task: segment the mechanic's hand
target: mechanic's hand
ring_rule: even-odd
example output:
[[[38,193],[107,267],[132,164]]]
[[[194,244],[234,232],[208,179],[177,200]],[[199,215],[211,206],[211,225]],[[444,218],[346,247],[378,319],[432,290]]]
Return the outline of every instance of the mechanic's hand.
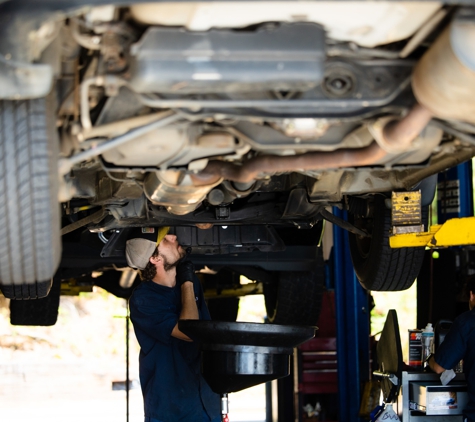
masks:
[[[184,282],[188,281],[193,282],[195,274],[195,270],[194,266],[192,262],[188,260],[184,260],[186,261],[182,261],[177,265],[176,270],[176,281],[178,286],[181,286]]]
[[[183,261],[187,260],[192,251],[192,249],[189,245],[185,250],[185,255],[182,259]]]

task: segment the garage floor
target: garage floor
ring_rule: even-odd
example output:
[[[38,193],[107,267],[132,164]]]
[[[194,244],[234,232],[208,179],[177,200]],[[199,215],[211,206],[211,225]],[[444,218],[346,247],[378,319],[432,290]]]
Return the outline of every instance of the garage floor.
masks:
[[[2,420],[12,422],[65,422],[84,422],[125,421],[125,391],[111,391],[111,374],[118,371],[112,367],[96,367],[82,363],[36,363],[18,362],[18,363],[0,363],[0,406],[2,410]],[[265,389],[263,385],[230,395],[231,422],[265,422]],[[143,422],[143,413],[141,392],[138,388],[130,391],[130,422]]]
[[[1,420],[7,422],[85,422],[126,422],[126,391],[112,391],[112,381],[125,381],[125,326],[123,318],[117,318],[123,309],[123,301],[108,295],[98,293],[78,298],[62,298],[58,323],[53,327],[12,327],[9,323],[7,302],[0,303],[0,396]],[[230,395],[230,422],[265,422],[265,386],[262,385]],[[139,387],[130,391],[130,422],[143,422],[143,409],[141,392]],[[138,380],[138,346],[131,326],[130,333],[130,379]],[[262,315],[243,315],[246,320],[262,319]],[[249,308],[255,311],[258,307],[251,296]]]

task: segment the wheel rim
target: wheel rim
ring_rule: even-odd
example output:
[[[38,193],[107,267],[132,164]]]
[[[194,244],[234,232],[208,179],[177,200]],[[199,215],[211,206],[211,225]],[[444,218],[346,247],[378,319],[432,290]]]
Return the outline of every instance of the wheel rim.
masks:
[[[356,243],[357,249],[359,253],[362,258],[367,259],[369,255],[369,253],[371,246],[371,238],[368,237],[356,236]]]
[[[355,235],[355,241],[356,247],[361,258],[366,259],[368,258],[370,253],[372,237],[366,237]],[[371,220],[366,218],[359,218],[354,221],[355,226],[366,231],[371,235],[372,233],[372,227]]]

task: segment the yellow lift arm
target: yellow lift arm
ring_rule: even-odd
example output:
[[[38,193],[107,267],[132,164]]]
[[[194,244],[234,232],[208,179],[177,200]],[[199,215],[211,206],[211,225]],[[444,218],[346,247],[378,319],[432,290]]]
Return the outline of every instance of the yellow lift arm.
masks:
[[[391,235],[389,239],[391,248],[414,247],[421,247],[423,246],[433,248],[475,244],[475,217],[459,218],[451,219],[440,225],[435,225],[430,227],[430,231],[417,233],[404,233]]]

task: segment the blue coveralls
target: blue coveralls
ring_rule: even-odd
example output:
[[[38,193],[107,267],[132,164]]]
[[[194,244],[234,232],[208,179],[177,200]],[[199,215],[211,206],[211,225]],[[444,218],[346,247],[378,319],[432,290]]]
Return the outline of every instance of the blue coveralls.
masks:
[[[181,289],[166,287],[150,281],[145,281],[135,289],[130,300],[130,314],[136,336],[140,345],[139,366],[140,380],[144,402],[145,422],[199,422],[220,421],[220,398],[210,388],[200,373],[200,353],[195,343],[181,340],[170,335],[178,320],[181,310]],[[203,295],[199,281],[196,277],[194,281],[195,293],[200,319],[210,320],[210,316]]]
[[[467,406],[464,410],[464,416],[470,422],[475,422],[475,308],[470,311],[465,312],[456,318],[445,338],[438,348],[434,357],[436,362],[445,369],[453,369],[462,358],[463,360],[463,367],[468,389],[469,402]]]

